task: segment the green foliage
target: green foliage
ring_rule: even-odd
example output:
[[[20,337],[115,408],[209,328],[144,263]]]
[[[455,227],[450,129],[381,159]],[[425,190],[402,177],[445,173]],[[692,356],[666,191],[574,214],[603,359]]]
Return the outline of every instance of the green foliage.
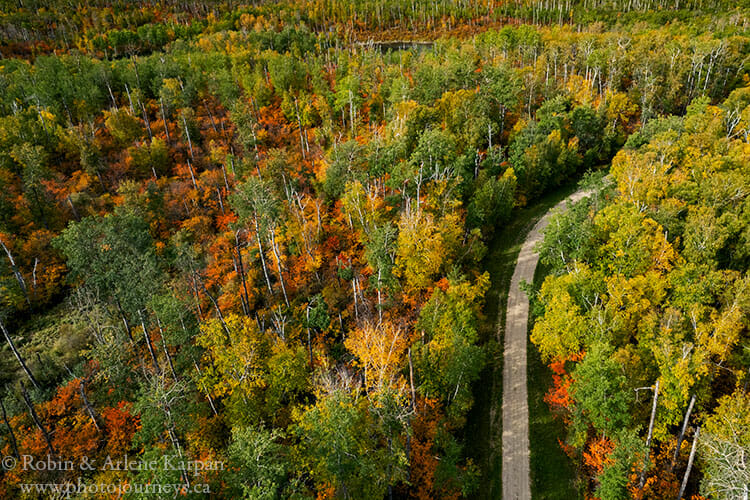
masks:
[[[141,218],[126,210],[102,217],[87,217],[76,223],[72,223],[53,243],[65,255],[70,273],[70,280],[74,283],[82,283],[94,290],[99,295],[110,299],[129,316],[136,320],[138,313],[145,307],[149,297],[160,288],[163,277],[155,252],[154,245],[148,227]]]
[[[322,192],[328,200],[336,200],[341,198],[348,180],[359,177],[360,173],[363,170],[362,165],[363,148],[355,141],[351,140],[340,144],[334,147],[325,172],[325,177],[322,187]]]
[[[134,167],[143,175],[151,175],[154,173],[159,176],[168,175],[171,162],[167,145],[162,139],[156,138],[149,144],[133,149],[132,153]]]
[[[206,350],[206,366],[198,382],[217,397],[224,397],[231,421],[244,426],[265,414],[261,396],[268,385],[269,364],[271,359],[271,348],[270,339],[262,332],[258,330],[257,324],[247,318],[231,315],[225,321],[217,319],[203,322],[196,343]],[[277,394],[270,402],[274,403],[283,394]],[[278,366],[277,370],[284,370],[285,366]],[[295,380],[286,380],[293,384]]]
[[[418,326],[424,333],[424,340],[417,343],[418,355],[416,364],[420,389],[425,396],[438,397],[448,406],[448,412],[454,419],[461,420],[472,403],[471,385],[478,377],[486,357],[478,342],[477,324],[481,299],[488,285],[489,276],[485,273],[472,283],[454,278],[445,292],[437,288],[421,312]]]
[[[727,395],[726,380],[714,368],[719,365],[739,380],[744,380],[745,351],[740,342],[748,324],[739,318],[748,310],[745,254],[734,251],[742,237],[746,191],[733,201],[725,189],[729,184],[745,187],[741,163],[746,153],[745,142],[733,138],[733,131],[742,124],[743,95],[738,93],[722,107],[712,106],[707,98],[693,100],[684,118],[668,117],[648,122],[614,159],[610,174],[618,191],[596,190],[590,199],[553,218],[541,247],[541,258],[559,275],[546,278],[539,297],[545,311],[530,336],[544,358],[565,364],[573,383],[563,389],[561,379],[551,397],[561,402],[571,422],[571,443],[582,448],[592,439],[613,439],[614,447],[597,478],[600,498],[625,498],[633,488],[627,477],[640,453],[649,407],[649,398],[633,398],[633,390],[660,384],[650,445],[653,458],[656,446],[668,451],[693,394],[697,400],[690,422],[712,422],[703,449],[707,477],[701,486],[707,495],[735,484],[729,478],[727,457],[742,453],[728,427],[742,434],[741,423],[733,421],[743,411],[741,397]],[[679,487],[664,475],[664,465],[655,459],[645,477],[651,496],[661,488]],[[719,394],[724,396],[715,410],[712,402]]]
[[[457,218],[455,214],[449,214],[438,220],[433,216],[425,212],[418,212],[414,213],[404,212],[399,223],[399,229],[396,253],[396,273],[399,277],[403,277],[408,285],[415,290],[424,289],[432,283],[441,271],[449,269],[453,263],[459,247],[460,229],[456,222]]]
[[[308,466],[314,480],[321,485],[328,484],[334,487],[337,495],[343,498],[379,499],[385,496],[388,486],[403,477],[405,456],[401,450],[396,454],[391,450],[378,446],[380,436],[373,427],[373,416],[368,410],[365,401],[345,389],[336,389],[332,393],[321,396],[316,405],[298,414],[295,432],[301,442],[301,448],[304,452],[303,461]]]
[[[255,228],[255,223],[257,223],[257,230],[262,231],[267,229],[278,215],[280,208],[273,192],[272,186],[269,181],[262,180],[257,177],[250,177],[242,184],[238,185],[236,191],[231,195],[230,200],[239,218],[249,226]]]
[[[629,431],[621,431],[616,433],[615,448],[608,458],[609,463],[604,466],[604,470],[598,477],[599,484],[596,493],[602,500],[617,500],[629,498],[628,483],[628,477],[634,464],[638,463],[639,459],[643,454],[643,444],[641,440],[636,434]]]
[[[268,58],[268,71],[271,82],[273,86],[279,93],[296,92],[306,87],[306,70],[296,57],[285,55],[281,55],[274,52],[270,52]]]
[[[595,260],[596,251],[594,239],[593,223],[591,215],[592,203],[592,198],[586,198],[576,203],[570,205],[564,210],[552,215],[549,223],[545,230],[545,237],[538,250],[540,255],[540,262],[549,267],[552,273],[558,274],[564,271],[570,272],[575,263]]]
[[[687,0],[667,7],[649,2],[481,2],[292,0],[239,7],[227,1],[95,2],[84,9],[54,0],[4,4],[0,17],[5,36],[0,72],[0,230],[9,250],[0,252],[0,301],[20,351],[45,387],[32,396],[62,455],[113,440],[123,418],[138,432],[117,446],[147,460],[165,453],[228,459],[232,468],[202,477],[217,498],[292,498],[332,496],[354,498],[469,496],[487,475],[466,458],[465,425],[488,353],[478,330],[488,279],[478,265],[495,230],[512,221],[515,206],[523,207],[584,171],[612,161],[611,179],[599,182],[590,198],[554,217],[540,248],[542,262],[553,270],[537,296],[541,315],[530,338],[555,369],[555,408],[572,427],[572,442],[585,454],[594,439],[613,444],[585,493],[622,499],[641,458],[650,403],[632,391],[661,381],[651,455],[667,454],[691,394],[697,394],[694,420],[705,423],[707,446],[700,451],[705,490],[712,492],[731,475],[722,450],[735,450],[743,398],[722,399],[743,376],[747,361],[750,189],[746,145],[750,132],[750,92],[747,88],[747,5]],[[24,453],[44,448],[21,404],[12,403],[9,425],[0,422],[4,444],[15,430]],[[68,376],[81,378],[102,432],[86,442],[94,421],[68,383],[63,404],[43,399]],[[176,471],[129,473],[133,483],[182,482]],[[12,393],[21,365],[9,353],[2,362],[2,384]],[[0,498],[13,498],[20,484],[42,480],[5,473]],[[359,44],[354,40],[431,39],[429,43]],[[662,459],[651,461],[648,489],[671,481],[653,481],[663,468]],[[644,497],[674,497],[652,488]]]
[[[117,109],[108,113],[105,123],[109,131],[115,139],[122,145],[129,144],[142,136],[144,131],[140,124],[139,120],[124,109]]]
[[[289,411],[309,393],[310,387],[308,372],[308,358],[305,350],[301,345],[294,346],[280,342],[275,345],[268,361],[269,369],[266,379],[268,384],[265,393],[266,414],[273,416],[274,420],[278,422],[285,420]]]
[[[241,499],[270,500],[284,498],[290,498],[291,490],[287,477],[291,471],[290,450],[281,442],[284,437],[284,433],[278,430],[267,430],[261,427],[248,426],[234,429],[232,433],[232,440],[227,450],[233,467],[232,481],[241,488]]]
[[[578,364],[572,375],[574,381],[571,387],[571,393],[576,403],[574,415],[576,421],[573,426],[585,431],[587,427],[583,422],[589,423],[599,432],[610,435],[629,422],[629,406],[631,402],[631,395],[627,389],[626,379],[619,365],[612,357],[613,350],[611,346],[600,343],[594,343],[589,348],[582,362]]]
[[[505,171],[501,178],[487,178],[487,171],[482,171],[475,182],[476,186],[473,196],[467,208],[467,223],[473,227],[483,228],[483,234],[486,238],[494,228],[508,220],[514,204],[516,179],[512,168]]]

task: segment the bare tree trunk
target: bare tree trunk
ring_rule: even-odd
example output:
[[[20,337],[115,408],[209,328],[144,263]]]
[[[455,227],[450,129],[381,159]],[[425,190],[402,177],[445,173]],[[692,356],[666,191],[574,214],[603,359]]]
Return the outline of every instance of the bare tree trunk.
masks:
[[[307,332],[307,340],[309,356],[309,362],[311,369],[313,365],[313,358],[311,346],[311,333],[309,323],[309,316],[310,306],[309,303],[306,309]]]
[[[21,383],[21,388],[23,400],[26,405],[35,424],[41,431],[45,440],[51,455],[55,455],[56,453],[52,444],[50,435],[47,430],[43,425],[36,412],[23,383]]]
[[[187,163],[193,186],[197,193],[199,190],[197,184],[192,166],[192,165],[189,159],[188,158]]]
[[[202,382],[201,384],[203,389],[206,394],[208,400],[211,408],[215,416],[219,416],[217,411],[213,400],[210,394],[210,392],[205,386]],[[199,376],[202,376],[202,373],[196,361],[193,358],[193,363]]]
[[[168,401],[163,401],[163,410],[167,417],[167,429],[170,440],[173,447],[177,453],[181,461],[183,457],[182,447],[176,432],[174,421],[172,414],[171,407]],[[184,468],[181,472],[182,478],[185,484],[189,486],[190,482],[187,472]]]
[[[253,122],[251,129],[252,134],[254,143],[254,149],[256,164],[256,169],[259,179],[262,180],[261,172],[259,166],[259,162],[260,158],[259,151],[257,144],[257,138],[255,132],[255,123]],[[234,174],[234,168],[233,171]]]
[[[163,101],[161,97],[160,98],[160,106],[163,123],[164,124],[165,132],[168,144],[171,144],[171,139],[170,137],[168,123],[167,124],[164,108]]]
[[[131,115],[135,115],[134,109],[130,92],[129,87],[126,83],[125,86],[126,92],[128,99],[129,103],[129,107]]]
[[[15,435],[11,426],[8,420],[5,408],[1,398],[0,399],[0,411],[4,422],[7,427],[9,432],[10,440],[11,447],[16,458],[20,458],[20,456],[17,445],[17,441]]]
[[[188,139],[189,150],[191,159],[194,159],[192,144],[189,132],[186,121],[184,115],[182,115],[182,119],[186,135],[187,141]]]
[[[143,331],[144,338],[146,342],[147,346],[155,371],[158,375],[163,374],[156,358],[155,353],[148,331],[142,311],[139,310],[139,314]]]
[[[39,260],[36,256],[35,259],[33,268],[32,273],[32,290],[35,296],[36,290],[36,284],[37,282],[36,277],[37,273],[36,272]]]
[[[227,193],[231,193],[231,190],[228,181],[226,170],[224,163],[220,164],[223,176],[223,178],[226,190]]]
[[[420,210],[421,186],[423,181],[423,161],[420,165],[417,179],[415,177],[416,189],[417,214]]]
[[[655,385],[653,402],[652,407],[646,444],[646,453],[644,465],[640,475],[639,488],[643,488],[645,481],[645,476],[648,468],[649,460],[650,445],[652,437],[656,411],[659,391],[659,380],[657,380]]]
[[[13,257],[10,251],[5,244],[1,238],[0,243],[7,256],[10,263],[11,269],[24,295],[26,302],[30,307],[30,302],[26,285],[25,281],[17,266]]]
[[[194,271],[192,271],[191,279],[192,283],[193,292],[195,297],[197,309],[198,317],[199,321],[202,322],[204,317],[200,301],[199,294],[196,277]]]
[[[354,278],[352,280],[352,286],[354,302],[355,318],[357,320],[359,315],[358,310],[358,304],[357,295],[356,282]]]
[[[2,320],[0,320],[0,327],[11,350],[25,373],[35,388],[40,389],[40,386],[31,372],[20,353],[16,348]]]
[[[150,144],[153,140],[153,135],[147,113],[144,105],[142,101],[138,100],[142,111],[142,115],[146,126],[149,137]]]
[[[244,268],[239,241],[239,230],[235,232],[235,248],[237,255],[238,269],[241,279],[246,306],[245,313],[248,317],[250,314],[249,294],[245,276]]]
[[[408,348],[409,373],[410,382],[411,396],[411,406],[412,410],[415,408],[416,396],[414,381],[413,366],[411,352],[411,348]]]
[[[179,378],[176,373],[172,359],[167,345],[162,326],[158,317],[155,315],[157,326],[159,330],[161,337],[161,343],[169,366],[174,380],[177,381]]]
[[[118,297],[115,295],[115,302],[122,319],[125,329],[127,335],[131,343],[131,344],[135,342],[132,336],[130,326],[127,318],[122,308]]]
[[[277,269],[282,290],[282,291],[287,307],[290,305],[287,294],[283,277],[281,263],[281,257],[276,245],[274,232],[274,228],[269,228],[269,232],[272,246],[272,250],[276,259]]]
[[[76,208],[72,200],[70,195],[67,195],[67,200],[70,206],[76,221],[80,221],[80,217]]]
[[[88,414],[97,430],[101,431],[101,430],[98,424],[96,414],[87,397],[85,393],[84,382],[81,378],[79,387],[80,391],[81,398],[87,413]]]
[[[110,85],[108,82],[106,84],[112,104],[112,108],[117,108],[117,104]]]
[[[270,294],[273,295],[273,289],[272,289],[268,273],[263,249],[262,244],[262,239],[259,230],[259,226],[257,218],[257,214],[254,218],[254,221],[256,233],[256,238],[263,271],[267,286]]]
[[[692,410],[695,402],[696,396],[693,394],[689,403],[684,419],[680,434],[678,438],[670,467],[670,471],[673,469],[678,458],[682,441],[683,441],[684,437]]]
[[[688,461],[687,468],[685,472],[679,493],[677,499],[679,500],[683,497],[692,467],[700,431],[700,427],[697,427],[694,437]]]
[[[231,341],[230,331],[219,306],[218,303],[211,293],[208,291],[203,281],[196,273],[196,277],[202,288],[204,293],[206,294],[214,307],[221,324],[227,336],[227,340]]]
[[[225,215],[225,211],[222,198],[221,191],[219,187],[215,188],[217,195],[217,197],[220,208],[222,215]]]
[[[377,290],[378,306],[378,317],[379,319],[378,324],[382,324],[382,308],[381,283],[380,279],[381,275],[381,270],[379,267],[378,272],[378,286]]]
[[[218,133],[218,130],[215,124],[214,118],[206,101],[204,99],[203,103],[209,117],[212,128],[214,132]]]
[[[307,159],[306,158],[305,151],[305,144],[303,132],[303,128],[299,111],[297,98],[295,98],[294,103],[295,107],[295,111],[298,123],[298,128],[300,143],[301,152],[303,160]]]

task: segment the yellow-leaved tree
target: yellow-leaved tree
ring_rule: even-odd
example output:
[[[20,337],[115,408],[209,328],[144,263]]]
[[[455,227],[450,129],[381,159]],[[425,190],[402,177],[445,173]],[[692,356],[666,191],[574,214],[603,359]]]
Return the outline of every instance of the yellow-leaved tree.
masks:
[[[407,333],[401,328],[388,322],[379,324],[367,323],[351,332],[345,342],[346,348],[357,357],[357,364],[363,371],[366,389],[376,392],[391,387],[401,390],[404,386],[404,381],[399,372],[404,360],[407,344]]]
[[[232,314],[224,318],[226,328],[219,319],[208,319],[202,323],[196,343],[205,349],[204,367],[198,375],[200,385],[204,387],[215,397],[224,397],[228,399],[228,406],[233,406],[235,402],[252,402],[266,385],[266,377],[268,370],[268,360],[271,354],[271,346],[269,340],[258,329],[257,323],[250,318]],[[256,405],[245,405],[249,409]]]
[[[456,250],[460,245],[461,230],[458,215],[454,214],[449,214],[438,220],[431,214],[424,211],[414,210],[407,210],[402,215],[399,225],[399,233],[397,241],[396,268],[396,274],[404,278],[409,286],[413,289],[423,289],[431,285],[441,269],[450,265],[453,261]]]

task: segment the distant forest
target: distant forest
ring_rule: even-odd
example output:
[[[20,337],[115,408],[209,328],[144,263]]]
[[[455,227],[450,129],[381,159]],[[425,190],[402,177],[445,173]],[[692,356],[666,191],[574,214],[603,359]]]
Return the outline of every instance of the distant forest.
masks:
[[[535,320],[530,340],[554,375],[545,400],[566,431],[558,441],[574,466],[581,499],[678,499],[686,468],[692,467],[683,498],[746,499],[750,475],[750,377],[750,2],[697,0],[479,0],[290,0],[277,2],[1,0],[0,19],[0,456],[105,462],[108,456],[147,461],[174,456],[184,463],[222,463],[216,471],[166,467],[135,470],[39,470],[2,463],[0,498],[49,498],[49,493],[23,490],[27,484],[181,484],[181,498],[221,498],[455,499],[476,497],[489,477],[465,436],[475,398],[485,382],[480,376],[499,350],[484,299],[493,284],[485,267],[489,246],[519,210],[585,176],[594,194],[554,217],[539,251],[547,277],[531,294]],[[374,42],[403,41],[397,50]],[[118,498],[110,492],[80,498]]]

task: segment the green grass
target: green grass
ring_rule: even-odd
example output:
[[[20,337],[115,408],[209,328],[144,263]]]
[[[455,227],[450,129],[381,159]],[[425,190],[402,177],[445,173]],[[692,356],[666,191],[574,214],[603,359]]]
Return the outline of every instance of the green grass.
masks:
[[[496,228],[494,236],[488,244],[488,252],[482,268],[490,273],[491,285],[486,295],[480,334],[488,353],[488,363],[474,387],[474,406],[469,414],[465,432],[466,453],[479,466],[481,474],[480,487],[473,497],[479,499],[495,499],[501,496],[502,449],[501,434],[502,403],[503,337],[508,290],[518,254],[527,234],[535,224],[550,208],[576,190],[576,184],[570,183],[536,201],[531,206],[514,210],[509,221],[501,227]],[[498,335],[498,323],[501,327]]]
[[[576,487],[576,469],[574,463],[560,448],[558,439],[563,440],[565,436],[565,428],[561,420],[553,416],[548,405],[543,400],[545,394],[552,383],[552,371],[542,362],[539,352],[530,341],[527,345],[527,366],[528,388],[531,489],[532,499],[551,500],[571,500],[582,497]],[[534,290],[539,289],[548,272],[541,263],[536,270],[534,278]],[[533,310],[529,319],[529,333],[533,327]]]

